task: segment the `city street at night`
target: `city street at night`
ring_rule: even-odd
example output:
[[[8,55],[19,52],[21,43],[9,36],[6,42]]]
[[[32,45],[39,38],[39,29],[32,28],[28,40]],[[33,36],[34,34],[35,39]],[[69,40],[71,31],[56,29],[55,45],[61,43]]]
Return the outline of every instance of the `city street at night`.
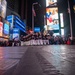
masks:
[[[0,47],[0,75],[75,75],[75,46],[73,45],[48,45],[44,46],[31,46],[15,47]]]
[[[75,75],[75,0],[0,0],[0,75]]]

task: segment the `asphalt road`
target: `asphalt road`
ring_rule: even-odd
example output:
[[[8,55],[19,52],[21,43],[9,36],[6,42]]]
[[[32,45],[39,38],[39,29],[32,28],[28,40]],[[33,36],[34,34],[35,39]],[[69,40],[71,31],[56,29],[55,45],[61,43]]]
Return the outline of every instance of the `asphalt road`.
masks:
[[[0,47],[0,75],[75,75],[75,46],[73,45],[49,45],[45,46],[33,46],[17,47]]]

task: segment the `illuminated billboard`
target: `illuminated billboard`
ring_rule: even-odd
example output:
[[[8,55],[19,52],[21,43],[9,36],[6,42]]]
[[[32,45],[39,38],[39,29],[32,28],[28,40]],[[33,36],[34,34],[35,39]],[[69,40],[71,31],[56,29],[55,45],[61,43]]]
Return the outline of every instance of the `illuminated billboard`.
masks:
[[[5,35],[9,35],[9,23],[4,23],[4,29],[3,30]]]
[[[10,29],[12,30],[14,28],[19,28],[21,31],[26,32],[26,24],[18,17],[13,15],[9,15],[8,17],[7,15],[7,21],[10,22]]]
[[[19,38],[20,32],[18,28],[14,28],[13,31],[13,39],[17,41],[18,39],[19,41],[20,36]]]
[[[24,31],[26,30],[21,27],[16,23],[15,23],[14,27],[17,28],[19,28],[21,31],[26,32]]]
[[[19,21],[18,22],[22,24],[22,26],[26,27],[26,25],[21,19],[20,21],[20,17],[19,19],[16,15],[15,18],[15,20]]]
[[[46,8],[46,19],[48,27],[48,30],[58,30],[59,28],[59,23],[58,12],[58,8],[56,7],[52,8]]]
[[[40,27],[35,27],[34,30],[34,32],[40,32]]]
[[[9,17],[8,15],[6,19],[10,24],[10,29],[13,29],[13,22],[14,16],[13,15],[9,15]]]
[[[60,26],[63,27],[64,27],[64,22],[63,17],[63,13],[60,13]]]
[[[57,0],[46,0],[46,7],[52,6],[56,6],[57,4]]]
[[[54,24],[50,25],[48,25],[48,30],[59,30],[59,24],[58,20],[53,20],[55,21]]]
[[[6,14],[6,10],[7,4],[6,0],[0,0],[0,16],[3,18],[5,18]]]
[[[4,23],[0,22],[0,36],[3,36],[3,24]]]
[[[21,31],[26,32],[26,24],[20,19],[16,16],[14,18],[14,27],[19,28]]]

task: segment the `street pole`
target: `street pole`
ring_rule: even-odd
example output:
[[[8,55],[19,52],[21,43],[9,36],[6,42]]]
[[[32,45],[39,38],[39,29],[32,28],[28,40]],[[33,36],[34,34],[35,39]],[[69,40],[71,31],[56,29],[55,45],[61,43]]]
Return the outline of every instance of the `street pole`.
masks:
[[[34,16],[32,11],[32,27],[33,33],[34,31]],[[32,6],[32,10],[33,10],[34,6],[33,4]]]
[[[44,25],[46,25],[46,16],[44,14]]]
[[[32,4],[32,29],[34,33],[34,16],[33,9],[35,13],[34,6],[35,5],[39,3],[37,2],[36,2]]]
[[[71,40],[73,39],[72,27],[72,24],[71,13],[70,7],[69,0],[68,1],[68,9],[70,22],[70,28]]]

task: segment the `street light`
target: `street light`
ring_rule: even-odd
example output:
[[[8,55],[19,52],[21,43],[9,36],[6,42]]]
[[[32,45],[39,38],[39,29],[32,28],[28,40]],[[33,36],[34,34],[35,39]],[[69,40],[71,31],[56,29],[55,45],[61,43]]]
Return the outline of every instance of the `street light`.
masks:
[[[34,33],[34,14],[36,16],[35,10],[34,9],[34,5],[37,5],[39,3],[37,2],[36,2],[32,4],[32,29]]]
[[[36,2],[31,5],[35,5],[39,3],[37,2]]]

